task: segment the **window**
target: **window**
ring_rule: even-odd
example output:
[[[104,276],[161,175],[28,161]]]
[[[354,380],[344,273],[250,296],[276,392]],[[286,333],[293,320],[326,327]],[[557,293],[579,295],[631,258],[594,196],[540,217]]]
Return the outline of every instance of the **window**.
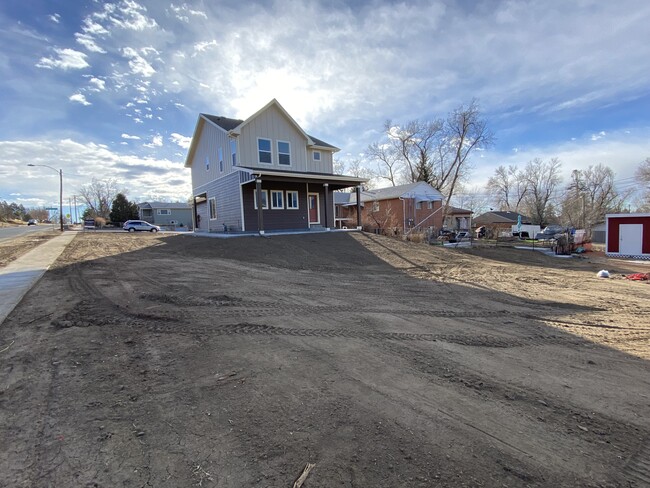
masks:
[[[283,191],[273,190],[271,192],[271,208],[274,209],[282,209],[284,208],[283,201]]]
[[[290,143],[283,141],[277,141],[278,159],[278,163],[281,165],[291,165],[290,147]]]
[[[427,209],[432,209],[433,207],[433,202],[429,201],[427,203]]]
[[[268,209],[268,194],[267,190],[263,190],[261,191],[262,195],[262,208],[264,209]],[[257,209],[258,207],[257,196],[257,192],[258,191],[254,190],[254,208]]]
[[[233,167],[237,165],[237,144],[236,140],[232,139],[230,141],[230,148],[232,163]]]
[[[416,209],[422,209],[422,201],[418,201],[417,203],[416,201]]]
[[[286,194],[286,208],[289,209],[297,209],[299,208],[298,191],[287,191]]]
[[[224,171],[223,150],[221,147],[220,148],[219,146],[218,151],[219,171],[222,172]]]
[[[167,209],[158,209],[157,212],[158,215],[171,215],[171,210]]]
[[[267,139],[258,139],[258,155],[259,163],[271,164],[272,162],[271,144],[271,140]]]
[[[319,162],[321,161],[321,152],[319,151],[314,151],[313,154],[313,160]]]
[[[205,158],[205,162],[206,170],[207,170],[211,169],[208,167],[210,166],[209,162],[209,158],[207,155]]]
[[[372,208],[372,212],[378,212],[380,208],[379,201],[374,201],[373,204]]]
[[[217,213],[216,198],[214,197],[209,199],[209,217],[212,221],[213,220],[217,218]]]

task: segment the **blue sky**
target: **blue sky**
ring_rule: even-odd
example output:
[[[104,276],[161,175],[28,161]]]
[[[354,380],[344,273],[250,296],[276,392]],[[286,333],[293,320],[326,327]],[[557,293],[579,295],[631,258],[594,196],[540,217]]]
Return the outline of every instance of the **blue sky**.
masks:
[[[477,98],[496,139],[493,147],[475,155],[469,186],[481,186],[500,164],[523,164],[534,158],[560,157],[565,174],[600,162],[613,168],[621,188],[634,185],[634,170],[650,153],[650,1],[491,1],[331,2],[281,0],[258,2],[193,1],[172,3],[163,1],[5,0],[0,5],[0,199],[34,207],[58,202],[57,174],[45,168],[27,168],[27,163],[48,165],[63,169],[66,199],[92,178],[116,177],[131,200],[186,200],[191,194],[189,172],[182,165],[199,111],[244,119],[275,97],[306,131],[341,148],[339,159],[357,159],[369,143],[379,140],[385,119],[401,122],[444,116],[458,105]]]

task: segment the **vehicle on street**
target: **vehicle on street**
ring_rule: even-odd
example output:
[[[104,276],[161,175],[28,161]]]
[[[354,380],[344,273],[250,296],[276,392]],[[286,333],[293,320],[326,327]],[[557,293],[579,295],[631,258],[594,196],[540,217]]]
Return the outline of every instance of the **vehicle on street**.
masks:
[[[566,229],[564,227],[557,225],[551,225],[544,228],[540,233],[536,234],[535,238],[538,240],[549,240],[554,239],[556,235],[564,233]]]
[[[33,225],[37,225],[38,223],[39,222],[35,219],[31,219],[29,220],[27,225],[29,226]]]
[[[459,240],[466,240],[470,238],[471,236],[470,232],[466,231],[459,231],[456,235],[456,239]]]
[[[124,223],[123,229],[129,232],[143,231],[156,232],[160,231],[160,227],[141,220],[129,220]]]

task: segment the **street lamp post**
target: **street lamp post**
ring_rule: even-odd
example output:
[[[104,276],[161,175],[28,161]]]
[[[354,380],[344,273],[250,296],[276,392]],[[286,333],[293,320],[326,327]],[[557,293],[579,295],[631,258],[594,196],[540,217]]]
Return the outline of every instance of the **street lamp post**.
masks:
[[[60,225],[60,229],[63,233],[64,228],[63,227],[63,188],[62,169],[57,169],[51,166],[47,165],[39,165],[30,163],[26,166],[35,167],[45,167],[53,170],[59,174],[60,183],[59,214]]]

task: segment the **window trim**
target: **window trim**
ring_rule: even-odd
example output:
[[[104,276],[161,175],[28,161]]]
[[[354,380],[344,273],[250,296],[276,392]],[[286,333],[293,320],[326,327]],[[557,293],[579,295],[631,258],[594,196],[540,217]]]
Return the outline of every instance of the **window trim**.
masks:
[[[208,210],[209,220],[217,220],[218,218],[216,199],[216,197],[212,197],[208,199]],[[214,206],[214,217],[212,211],[213,209],[213,204]]]
[[[273,146],[272,141],[271,139],[257,137],[257,144],[258,150],[257,148],[258,158],[258,164],[273,164],[273,155],[272,150]],[[268,141],[269,143],[269,151],[264,151],[260,149],[260,141]],[[267,153],[268,152],[270,157],[270,161],[268,162],[261,161],[261,160],[260,156],[261,152]]]
[[[286,193],[286,204],[285,208],[288,210],[299,210],[299,191],[293,190],[287,190]],[[296,195],[296,199],[295,200],[296,206],[294,207],[289,205],[290,200],[289,197],[290,194],[294,194]]]
[[[291,143],[288,141],[280,140],[276,140],[276,147],[278,158],[278,165],[285,166],[292,166],[291,149]],[[281,152],[280,150],[280,146],[281,142],[283,144],[287,144],[288,146],[288,153],[286,152]],[[289,162],[287,163],[282,163],[281,160],[281,155],[285,155],[289,157]]]
[[[219,167],[219,171],[222,172],[224,171],[224,164],[223,153],[223,149],[222,147],[218,147],[218,155]]]
[[[231,160],[232,166],[237,166],[237,140],[233,138],[229,139],[230,146]]]
[[[379,212],[380,210],[380,203],[378,200],[374,200],[372,204],[372,212]]]
[[[270,192],[271,200],[270,198],[271,209],[284,209],[284,192],[281,190],[270,190]],[[280,197],[279,200],[280,205],[276,207],[274,200],[274,195],[277,195],[278,193]]]
[[[313,153],[313,161],[322,162],[322,155],[321,151],[317,150],[314,150]],[[316,156],[318,153],[318,159]]]
[[[263,197],[263,201],[265,200],[267,205],[263,205],[262,208],[264,210],[268,210],[269,208],[269,201],[268,190],[264,189],[260,190],[264,196]],[[254,209],[258,210],[257,197],[257,193],[256,189],[253,190],[254,198]]]
[[[167,215],[167,216],[171,215],[171,210],[169,209],[157,209],[157,215]],[[164,212],[166,213],[163,213]]]

